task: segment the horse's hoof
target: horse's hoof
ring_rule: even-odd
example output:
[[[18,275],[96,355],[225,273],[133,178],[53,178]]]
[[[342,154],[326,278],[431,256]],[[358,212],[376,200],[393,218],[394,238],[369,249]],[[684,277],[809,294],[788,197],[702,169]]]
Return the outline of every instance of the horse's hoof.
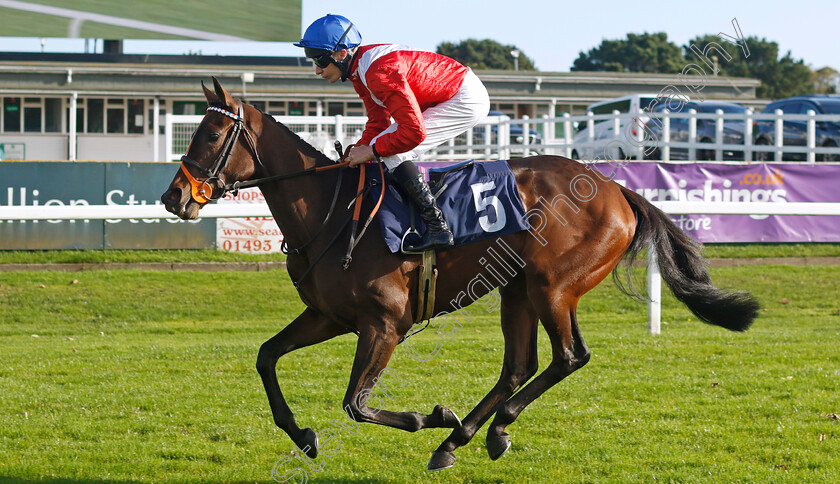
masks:
[[[318,438],[316,433],[310,428],[302,429],[302,437],[295,443],[309,458],[313,459],[317,457],[318,451]]]
[[[443,428],[460,428],[462,424],[460,419],[453,411],[442,405],[436,405],[432,415],[441,422],[440,427]]]
[[[427,467],[428,471],[434,471],[446,469],[452,467],[454,464],[456,459],[454,453],[450,452],[440,451],[435,451],[432,455]]]
[[[488,453],[491,459],[495,461],[499,458],[510,448],[511,444],[510,436],[506,433],[502,433],[501,435],[491,437],[489,434],[486,442]]]

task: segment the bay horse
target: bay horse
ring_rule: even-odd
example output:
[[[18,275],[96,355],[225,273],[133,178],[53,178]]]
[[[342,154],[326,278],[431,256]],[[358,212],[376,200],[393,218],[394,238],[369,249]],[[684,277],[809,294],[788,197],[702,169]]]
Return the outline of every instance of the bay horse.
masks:
[[[347,203],[357,197],[356,182],[342,183],[342,175],[352,176],[358,171],[338,166],[287,128],[259,110],[232,97],[214,77],[214,91],[201,84],[210,107],[194,134],[180,169],[161,199],[167,210],[184,219],[195,219],[206,202],[249,183],[259,186],[288,247],[287,269],[307,309],[259,348],[256,366],[266,391],[274,421],[309,458],[318,454],[318,439],[313,429],[299,427],[277,381],[276,362],[286,353],[355,331],[359,336],[343,406],[351,419],[413,431],[425,428],[453,428],[450,434],[433,453],[427,469],[436,470],[453,466],[455,449],[468,443],[488,419],[495,415],[486,436],[487,451],[495,461],[510,447],[510,436],[504,431],[532,401],[590,360],[590,352],[582,337],[576,314],[579,299],[612,272],[617,283],[618,264],[625,258],[629,265],[643,248],[652,247],[666,285],[702,321],[734,331],[746,331],[758,313],[758,303],[749,293],[718,290],[711,280],[698,245],[662,212],[636,193],[621,186],[579,162],[558,156],[538,156],[509,160],[522,202],[529,215],[531,229],[437,253],[439,277],[433,314],[444,314],[456,300],[462,308],[498,287],[504,350],[500,379],[462,422],[450,409],[438,404],[430,414],[391,411],[368,406],[368,398],[399,342],[409,333],[417,319],[420,255],[391,254],[383,241],[378,223],[359,241],[354,259],[346,270],[341,269],[344,246],[334,241],[350,239],[347,221],[351,211]],[[487,256],[500,239],[518,262],[509,264],[510,277],[485,278],[484,285],[470,283],[487,265]],[[547,331],[552,350],[551,362],[537,377],[537,333],[539,323]],[[365,210],[370,210],[374,200],[365,200]]]

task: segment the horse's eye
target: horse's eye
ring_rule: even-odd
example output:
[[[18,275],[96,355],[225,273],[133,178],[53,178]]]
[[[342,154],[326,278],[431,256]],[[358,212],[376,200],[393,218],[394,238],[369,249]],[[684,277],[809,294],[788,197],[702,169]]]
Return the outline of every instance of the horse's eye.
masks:
[[[213,132],[215,133],[210,133],[209,137],[210,141],[217,141],[220,137],[220,135],[221,134]]]

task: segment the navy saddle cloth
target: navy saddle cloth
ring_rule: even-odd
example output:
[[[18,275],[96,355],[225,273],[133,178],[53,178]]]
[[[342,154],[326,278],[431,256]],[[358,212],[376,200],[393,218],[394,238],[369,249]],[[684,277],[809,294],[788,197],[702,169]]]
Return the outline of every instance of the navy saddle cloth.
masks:
[[[524,206],[520,200],[514,176],[506,160],[480,162],[468,161],[453,165],[425,170],[433,194],[437,195],[437,203],[454,234],[455,247],[528,229]],[[425,229],[413,203],[393,182],[386,171],[387,187],[379,214],[379,218],[385,241],[392,253],[400,253],[403,242],[414,241],[413,237],[419,238]],[[378,198],[382,185],[377,183],[371,189],[374,200]],[[379,170],[366,170],[368,178],[379,178]]]

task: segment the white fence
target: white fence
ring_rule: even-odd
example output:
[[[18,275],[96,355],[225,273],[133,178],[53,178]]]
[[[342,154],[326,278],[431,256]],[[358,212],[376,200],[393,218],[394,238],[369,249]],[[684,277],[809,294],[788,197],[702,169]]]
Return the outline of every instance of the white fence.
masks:
[[[80,205],[22,206],[0,207],[0,220],[110,220],[133,219],[177,219],[177,216],[167,211],[161,203],[152,205]],[[214,203],[201,208],[201,218],[272,217],[271,213],[266,203]]]
[[[444,161],[458,161],[472,159],[506,159],[511,157],[511,147],[509,143],[500,143],[499,140],[510,139],[510,126],[516,123],[505,116],[488,117],[472,130],[462,135],[430,154],[429,159]],[[367,121],[367,117],[335,115],[337,116],[273,116],[277,121],[283,124],[321,152],[333,159],[338,159],[339,155],[335,151],[334,144],[337,139],[345,147],[357,141],[361,136]],[[193,133],[203,119],[202,115],[178,115],[166,114],[165,119],[165,143],[166,161],[177,161],[185,154]],[[518,144],[515,152],[520,154],[524,152],[523,145]]]
[[[657,137],[643,126],[651,117],[615,112],[608,114],[565,115],[556,118],[512,119],[505,116],[488,117],[474,128],[426,155],[424,161],[457,161],[469,159],[504,159],[538,153],[572,157],[573,151],[581,152],[586,147],[604,148],[611,143],[622,143],[626,146],[621,152],[630,154],[642,150],[649,152],[658,148],[663,160],[669,160],[673,149],[687,149],[687,160],[696,160],[698,151],[714,152],[714,160],[723,160],[725,151],[743,152],[743,161],[749,161],[760,154],[767,161],[781,161],[785,153],[803,154],[806,161],[813,162],[820,156],[840,159],[840,146],[817,146],[817,128],[823,123],[840,123],[840,115],[817,115],[813,113],[792,115],[747,112],[743,114],[701,113],[691,110],[684,113],[654,113],[653,121],[662,125]],[[360,139],[367,117],[331,116],[274,116],[278,120],[333,160],[338,157],[333,148],[336,139],[345,146]],[[177,161],[187,150],[192,134],[204,116],[167,114],[165,120],[167,161]],[[806,136],[801,145],[784,145],[784,133],[791,123],[805,123]],[[724,142],[724,127],[734,122],[743,123],[743,144],[728,144]],[[688,123],[688,138],[683,141],[672,140],[670,125],[673,119],[685,119]],[[756,122],[772,127],[774,145],[755,144]],[[709,120],[715,123],[714,139],[703,143],[697,133],[697,120]],[[611,138],[596,138],[594,126],[602,122],[612,123]],[[597,154],[587,159],[616,159],[612,156]],[[575,141],[575,134],[579,128],[589,128]]]
[[[548,153],[574,157],[574,151],[586,152],[588,148],[596,148],[596,159],[615,159],[615,154],[606,150],[610,144],[617,145],[630,158],[640,158],[655,151],[659,152],[653,159],[671,160],[672,149],[681,149],[687,152],[686,160],[699,160],[698,152],[712,153],[708,160],[723,161],[725,151],[741,153],[739,161],[783,161],[785,154],[795,154],[810,162],[816,161],[819,157],[840,159],[840,136],[820,140],[821,145],[817,145],[817,127],[830,123],[840,123],[840,114],[820,115],[811,110],[806,114],[784,114],[780,109],[773,113],[758,113],[748,110],[744,113],[724,113],[721,109],[714,113],[700,113],[693,109],[681,113],[658,112],[637,116],[616,111],[610,114],[571,116],[564,123],[563,132],[580,127],[586,127],[584,135],[576,138],[567,136],[561,141],[546,140],[542,148]],[[678,140],[671,128],[672,120],[683,120],[687,125],[687,132],[680,131],[685,140]],[[604,122],[611,123],[610,137],[601,139],[595,125]],[[712,133],[698,133],[698,122],[703,120],[715,125]],[[741,136],[729,135],[730,143],[725,135],[725,128],[743,132]],[[784,146],[786,134],[796,143]],[[732,137],[741,137],[737,143],[730,142]],[[758,128],[758,123],[765,127],[763,134]]]
[[[76,205],[74,206],[25,206],[3,207],[0,211],[0,220],[40,220],[131,219],[177,218],[159,205]],[[706,202],[664,201],[651,203],[669,214],[708,214],[777,215],[825,215],[840,216],[840,203],[789,202],[784,204],[767,202]],[[648,325],[650,334],[659,334],[661,323],[661,279],[659,270],[655,257],[648,257],[648,276],[649,312]],[[234,204],[218,203],[205,206],[200,213],[205,218],[266,217],[272,216],[266,204]]]

